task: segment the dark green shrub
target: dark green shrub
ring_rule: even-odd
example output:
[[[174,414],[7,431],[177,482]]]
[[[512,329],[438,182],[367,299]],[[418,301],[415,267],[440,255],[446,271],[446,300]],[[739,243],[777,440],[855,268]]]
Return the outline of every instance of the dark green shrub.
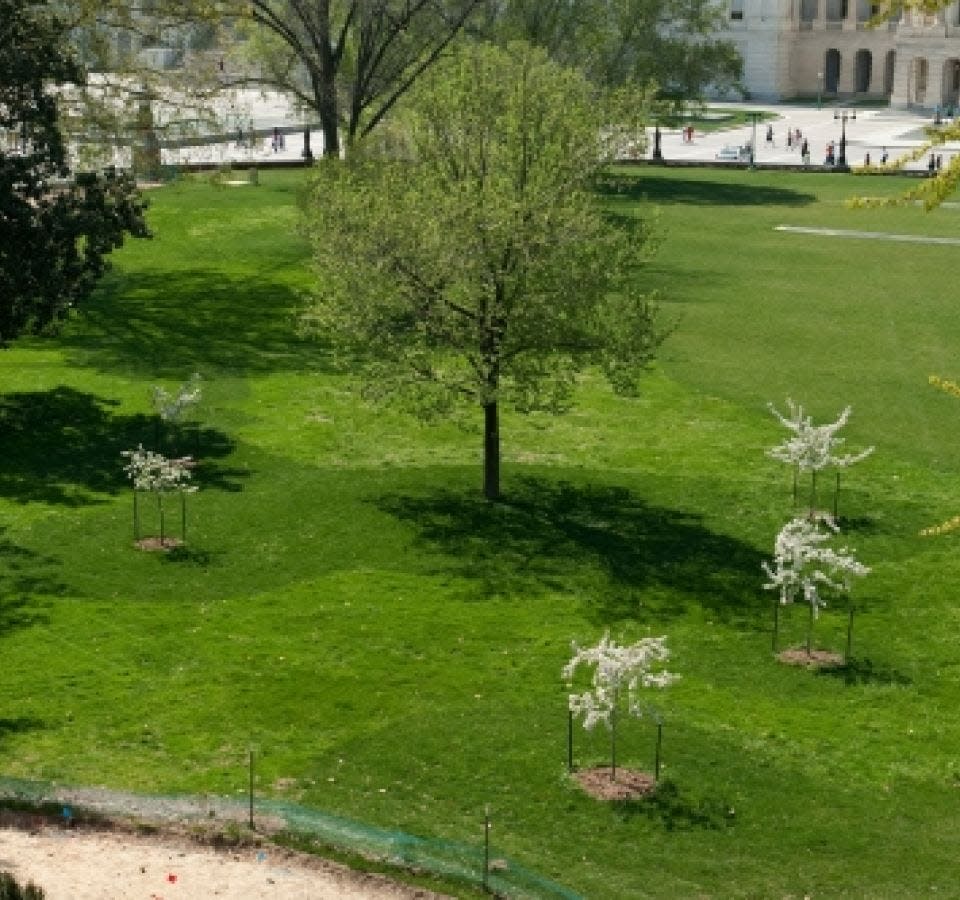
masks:
[[[44,900],[44,891],[31,882],[27,883],[25,887],[21,887],[10,873],[0,871],[0,900]]]

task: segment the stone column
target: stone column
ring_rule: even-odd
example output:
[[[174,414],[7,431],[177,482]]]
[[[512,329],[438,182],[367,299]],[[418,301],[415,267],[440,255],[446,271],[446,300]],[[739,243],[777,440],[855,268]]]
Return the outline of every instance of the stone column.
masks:
[[[843,31],[856,31],[857,25],[857,0],[847,0],[847,5],[846,14],[843,21]]]

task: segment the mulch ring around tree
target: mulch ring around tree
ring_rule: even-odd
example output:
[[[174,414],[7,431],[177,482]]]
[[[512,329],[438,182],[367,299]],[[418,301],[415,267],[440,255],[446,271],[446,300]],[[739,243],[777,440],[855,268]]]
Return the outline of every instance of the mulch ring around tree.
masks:
[[[574,771],[573,777],[587,794],[595,799],[613,801],[621,801],[638,799],[651,795],[656,789],[656,781],[652,775],[638,770],[617,767],[615,780],[611,778],[611,767],[595,767]]]
[[[788,665],[801,666],[813,669],[821,669],[842,668],[846,663],[845,656],[832,651],[814,649],[808,652],[805,648],[790,648],[780,652],[777,656],[778,661]]]
[[[174,549],[183,545],[183,541],[177,538],[169,537],[164,537],[162,540],[158,537],[146,537],[135,542],[135,546],[139,549],[145,551],[164,551]]]

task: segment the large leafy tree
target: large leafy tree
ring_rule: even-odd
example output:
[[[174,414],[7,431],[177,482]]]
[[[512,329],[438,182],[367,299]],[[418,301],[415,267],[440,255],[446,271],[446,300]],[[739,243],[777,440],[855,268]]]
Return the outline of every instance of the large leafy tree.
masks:
[[[107,87],[86,98],[84,126],[94,121],[105,135],[122,129],[144,95],[166,104],[164,118],[175,132],[186,122],[208,118],[204,106],[219,88],[248,85],[270,86],[295,97],[308,116],[320,119],[326,156],[339,156],[343,137],[349,145],[375,128],[410,87],[448,48],[471,17],[489,0],[153,0],[135,5],[124,0],[63,0],[78,42],[100,74],[98,83]],[[191,52],[217,45],[227,65],[222,73],[212,66],[209,54]],[[149,62],[164,58],[181,63],[159,74]],[[131,89],[138,95],[130,102]]]
[[[131,179],[113,172],[71,178],[64,141],[59,128],[54,86],[81,82],[84,75],[66,47],[63,24],[41,4],[25,0],[0,0],[0,134],[6,138],[0,148],[0,344],[25,331],[41,331],[59,320],[88,295],[105,268],[108,252],[121,244],[125,234],[147,235],[142,203]]]
[[[539,50],[515,43],[505,50],[474,44],[441,65],[416,89],[403,152],[389,158],[359,155],[343,165],[326,162],[317,174],[307,204],[320,283],[309,322],[363,368],[368,394],[399,400],[425,416],[445,413],[466,402],[483,414],[484,494],[492,500],[500,495],[500,407],[506,403],[518,409],[561,411],[570,405],[576,374],[591,363],[601,367],[617,391],[632,392],[663,336],[652,302],[639,289],[639,269],[650,249],[650,231],[639,218],[615,224],[601,208],[594,182],[624,136],[625,108],[605,99],[581,73],[560,67]]]
[[[542,47],[561,63],[582,68],[597,84],[620,85],[629,82],[657,84],[662,99],[675,105],[700,98],[708,87],[728,88],[738,86],[743,64],[733,44],[715,37],[718,28],[723,24],[726,7],[712,0],[491,0],[489,26],[491,33],[507,40],[518,37]]]
[[[414,82],[438,59],[485,0],[249,0],[240,4],[232,0],[220,6],[225,13],[233,12],[238,23],[255,26],[246,30],[257,64],[257,74],[248,78],[294,94],[305,108],[317,114],[323,131],[325,156],[339,156],[341,129],[349,145],[367,134],[379,124]]]

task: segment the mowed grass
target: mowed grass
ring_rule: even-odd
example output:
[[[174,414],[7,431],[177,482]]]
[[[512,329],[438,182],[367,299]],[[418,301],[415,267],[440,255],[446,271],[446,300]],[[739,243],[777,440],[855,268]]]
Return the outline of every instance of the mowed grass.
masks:
[[[260,188],[184,183],[151,194],[154,241],[128,244],[94,301],[58,338],[23,341],[0,355],[0,659],[0,774],[152,792],[237,793],[245,790],[247,750],[257,748],[259,792],[426,837],[481,843],[484,805],[491,807],[494,849],[588,897],[905,897],[954,892],[960,773],[960,664],[956,650],[957,537],[920,538],[919,528],[960,512],[960,402],[926,386],[929,373],[957,377],[960,330],[954,286],[958,248],[788,234],[773,229],[782,224],[959,236],[960,210],[848,210],[843,201],[854,192],[896,194],[904,182],[817,175],[639,169],[609,202],[624,217],[659,210],[663,246],[646,273],[678,325],[637,399],[615,398],[596,377],[583,379],[576,410],[565,417],[504,418],[505,503],[480,500],[479,431],[419,424],[395,412],[365,408],[319,344],[296,336],[296,311],[310,282],[308,250],[297,233],[297,174],[263,175]],[[876,454],[844,477],[840,504],[849,542],[874,572],[857,585],[853,662],[841,673],[817,674],[778,665],[770,651],[771,607],[759,567],[791,509],[789,474],[763,454],[782,435],[765,404],[800,400],[822,421],[851,403],[850,447],[877,446]],[[653,801],[611,807],[582,796],[566,777],[566,695],[559,675],[573,639],[593,643],[607,627],[621,640],[666,633],[682,680],[650,700],[664,717],[664,787]],[[154,439],[150,386],[176,387],[195,370],[204,375],[198,494],[189,498],[189,551],[161,556],[132,549],[132,496],[122,477],[120,451]],[[627,723],[619,737],[621,764],[652,768],[654,727]],[[846,608],[840,603],[816,624],[819,645],[843,650]],[[576,734],[582,764],[605,762],[607,735]],[[800,609],[785,614],[783,642],[801,641],[806,617]],[[198,439],[189,429],[167,441],[189,451]]]

